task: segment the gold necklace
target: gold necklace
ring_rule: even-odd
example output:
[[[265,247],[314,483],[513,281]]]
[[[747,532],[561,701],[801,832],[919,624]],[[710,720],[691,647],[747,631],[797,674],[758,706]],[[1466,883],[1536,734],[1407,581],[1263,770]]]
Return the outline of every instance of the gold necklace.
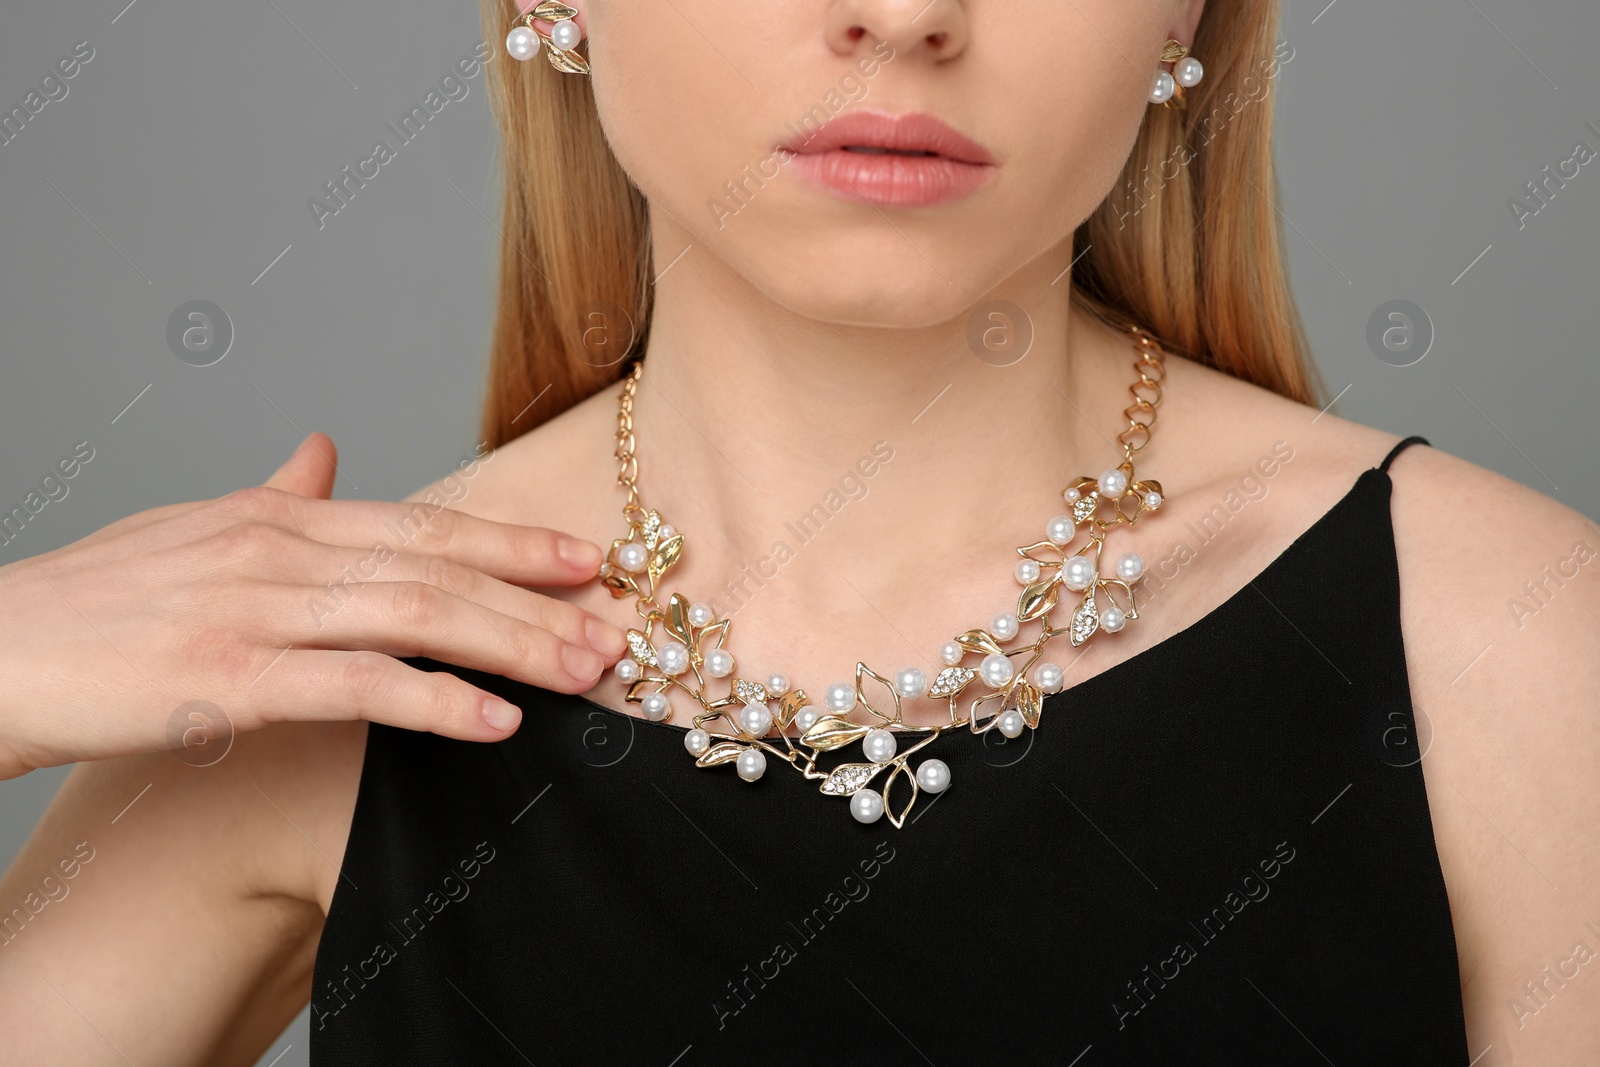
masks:
[[[850,798],[850,813],[861,822],[872,823],[885,814],[898,829],[922,792],[941,793],[950,783],[950,770],[940,759],[924,759],[913,772],[909,761],[947,730],[965,726],[975,734],[997,729],[1009,739],[1038,726],[1045,697],[1064,688],[1064,669],[1052,662],[1039,663],[1049,641],[1064,634],[1075,648],[1099,630],[1115,633],[1138,616],[1134,584],[1144,575],[1144,562],[1132,552],[1118,558],[1114,577],[1099,574],[1106,532],[1162,505],[1160,483],[1136,478],[1132,459],[1150,440],[1165,375],[1163,350],[1149,333],[1131,326],[1138,380],[1128,389],[1134,400],[1124,413],[1129,425],[1116,437],[1125,458],[1096,478],[1078,477],[1062,493],[1069,512],[1050,519],[1044,540],[1020,547],[1014,575],[1021,588],[1016,608],[952,639],[939,649],[944,667],[930,683],[920,668],[904,667],[890,679],[858,661],[854,679],[827,686],[821,708],[779,673],[760,681],[734,676],[735,660],[725,647],[730,620],[674,591],[664,608],[656,600],[661,579],[683,555],[684,536],[640,503],[631,410],[644,363],[637,362],[624,381],[619,403],[616,455],[629,535],[614,541],[598,577],[616,598],[633,596],[644,626],[626,631],[630,653],[614,670],[648,719],[670,722],[674,710],[668,694],[679,690],[698,706],[684,745],[700,768],[733,763],[740,778],[755,782],[766,770],[769,754],[820,783],[823,795]],[[923,698],[948,701],[949,721],[935,726],[910,726],[902,718],[903,701]],[[861,741],[864,760],[818,768],[818,757]],[[1023,623],[1041,622],[1033,642],[1016,644]],[[1066,626],[1054,628],[1050,615],[1060,607],[1072,612]],[[898,803],[890,795],[904,778],[910,796]],[[715,697],[707,692],[709,678],[725,691]],[[957,698],[975,691],[963,712]],[[871,717],[863,722],[852,717],[859,708]],[[974,666],[963,665],[967,656],[980,657]],[[728,730],[707,730],[720,720]],[[866,788],[882,775],[882,788]],[[1011,660],[1026,656],[1020,670]]]

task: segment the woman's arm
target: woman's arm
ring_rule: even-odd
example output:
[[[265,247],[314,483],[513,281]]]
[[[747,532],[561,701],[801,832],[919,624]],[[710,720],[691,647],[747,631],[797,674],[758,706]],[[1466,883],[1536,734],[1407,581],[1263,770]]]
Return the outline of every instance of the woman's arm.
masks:
[[[238,736],[220,762],[199,767],[181,750],[79,765],[75,768],[0,886],[0,1023],[6,1062],[26,1064],[253,1064],[307,1002],[316,947],[341,862],[360,774],[367,725],[363,722],[285,724]]]

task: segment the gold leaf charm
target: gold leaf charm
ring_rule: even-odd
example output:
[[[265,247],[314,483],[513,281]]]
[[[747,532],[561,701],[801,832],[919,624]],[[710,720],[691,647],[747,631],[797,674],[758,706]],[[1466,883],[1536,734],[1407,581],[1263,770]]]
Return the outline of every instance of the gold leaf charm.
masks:
[[[1028,682],[1024,680],[1018,683],[1016,708],[1022,715],[1027,727],[1036,728],[1039,724],[1042,706],[1041,695],[1038,689]]]
[[[621,598],[630,595],[638,595],[639,591],[633,579],[625,573],[620,573],[615,569],[601,579],[602,584],[608,589],[615,598]]]
[[[626,633],[626,638],[629,645],[632,658],[643,665],[654,666],[658,665],[655,651],[644,634],[636,629],[629,629]]]
[[[577,10],[557,0],[543,0],[532,9],[531,14],[537,19],[550,22],[556,22],[574,18],[578,14]]]
[[[1073,504],[1072,517],[1076,523],[1081,523],[1093,516],[1100,502],[1098,491],[1093,491],[1082,496]]]
[[[839,748],[863,737],[869,730],[869,726],[853,723],[836,716],[825,716],[818,719],[801,737],[802,743],[820,752],[824,752]]]
[[[1024,587],[1019,598],[1017,616],[1019,622],[1026,622],[1046,614],[1056,605],[1059,594],[1058,574],[1049,574]]]
[[[838,766],[826,777],[820,788],[821,792],[828,795],[847,796],[852,795],[869,782],[887,764],[865,763],[846,763]]]
[[[736,761],[744,750],[746,746],[731,742],[721,742],[709,748],[696,759],[697,766],[708,767]]]
[[[795,689],[785,694],[779,701],[780,707],[775,719],[779,732],[785,732],[791,724],[801,708],[807,705],[808,699],[804,691],[800,689]]]
[[[641,702],[646,692],[647,688],[653,685],[663,687],[670,684],[669,680],[664,678],[646,676],[635,680],[630,686],[625,698],[629,702]]]
[[[578,53],[574,51],[564,50],[555,45],[549,38],[541,38],[544,42],[547,56],[552,66],[563,73],[580,74],[589,74],[589,66],[586,60]]]
[[[695,641],[690,644],[692,650],[699,658],[696,662],[702,661],[704,654],[708,651],[722,646],[732,622],[732,618],[723,618],[717,622],[699,629],[695,636]],[[708,643],[708,638],[713,640]]]
[[[941,671],[930,688],[927,695],[935,699],[954,695],[976,676],[976,671],[969,668],[951,666]]]
[[[1070,636],[1071,644],[1075,647],[1082,645],[1099,627],[1099,617],[1092,589],[1081,605],[1075,612],[1072,618]]]
[[[1122,610],[1128,620],[1138,619],[1136,595],[1133,588],[1123,580],[1116,578],[1104,578],[1099,580],[1099,584],[1105,591],[1108,599]],[[1126,605],[1120,604],[1111,591],[1112,587],[1118,587],[1123,591],[1126,597]]]
[[[666,622],[669,630],[688,647],[693,647],[694,643],[691,638],[691,626],[687,618],[687,599],[681,593],[675,593],[670,598]]]
[[[648,570],[652,582],[657,581],[680,557],[684,541],[681,534],[675,533],[657,546],[649,561]]]
[[[885,782],[882,792],[884,809],[892,824],[897,828],[901,828],[907,815],[916,801],[920,791],[915,775],[904,762],[897,762],[894,771]],[[894,810],[890,795],[895,783],[903,776],[911,782],[911,795],[898,813]]]
[[[891,681],[869,668],[864,663],[858,662],[856,670],[855,685],[858,703],[872,714],[884,722],[897,723],[901,721],[901,703],[899,694]],[[868,687],[866,683],[868,678],[875,680],[886,690],[893,705],[893,714],[887,714],[874,706],[868,695]]]
[[[1058,566],[1062,559],[1064,548],[1047,539],[1026,546],[1018,547],[1016,550],[1020,556],[1045,565]],[[1035,553],[1046,553],[1041,555]]]
[[[990,654],[1003,652],[1000,645],[987,631],[980,628],[975,628],[955,638],[956,642],[968,651],[983,654]]]

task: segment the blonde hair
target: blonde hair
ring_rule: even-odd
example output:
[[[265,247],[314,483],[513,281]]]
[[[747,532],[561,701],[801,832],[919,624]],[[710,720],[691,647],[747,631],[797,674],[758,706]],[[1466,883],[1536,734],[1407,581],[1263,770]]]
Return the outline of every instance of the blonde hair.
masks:
[[[1301,402],[1314,403],[1321,393],[1287,279],[1272,147],[1274,94],[1249,88],[1275,77],[1279,0],[1210,0],[1192,50],[1207,65],[1204,81],[1189,91],[1187,111],[1151,106],[1117,188],[1076,231],[1075,248],[1088,248],[1074,267],[1073,299],[1112,325],[1140,325],[1173,352]],[[628,364],[621,347],[640,347],[648,333],[652,295],[648,208],[605,142],[588,77],[561,74],[537,60],[489,63],[491,97],[502,140],[504,169],[499,293],[482,427],[482,436],[495,447],[541,424],[619,379]],[[497,43],[518,13],[515,0],[481,0],[486,40]],[[586,343],[585,323],[603,321],[613,353],[602,361]]]

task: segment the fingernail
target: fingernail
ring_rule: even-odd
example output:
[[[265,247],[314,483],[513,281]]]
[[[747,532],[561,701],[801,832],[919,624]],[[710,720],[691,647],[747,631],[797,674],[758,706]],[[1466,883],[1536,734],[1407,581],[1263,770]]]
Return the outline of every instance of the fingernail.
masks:
[[[585,631],[589,645],[596,651],[607,657],[619,656],[626,647],[626,640],[623,630],[617,626],[597,617],[591,616],[585,622]]]
[[[558,553],[567,564],[584,570],[597,568],[601,560],[601,549],[590,541],[563,536],[558,543]]]
[[[485,721],[493,728],[500,731],[507,731],[513,729],[519,723],[521,716],[520,710],[511,704],[494,697],[484,697],[483,702],[482,714]]]
[[[569,674],[580,680],[587,680],[595,678],[603,668],[603,662],[597,654],[587,649],[569,644],[563,647],[562,653],[564,665]]]

